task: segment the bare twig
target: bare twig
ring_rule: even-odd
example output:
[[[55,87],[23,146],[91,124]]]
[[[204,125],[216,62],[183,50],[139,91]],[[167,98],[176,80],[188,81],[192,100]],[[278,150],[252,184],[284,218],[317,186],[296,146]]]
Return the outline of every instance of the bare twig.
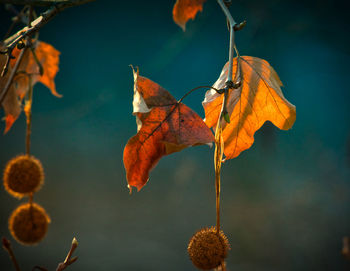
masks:
[[[235,45],[234,38],[235,26],[237,25],[228,9],[227,5],[228,3],[223,0],[216,0],[222,9],[227,19],[229,25],[230,33],[229,58],[228,76],[226,83],[226,87],[218,92],[220,94],[224,93],[223,101],[219,118],[217,122],[215,133],[215,151],[214,156],[215,178],[216,202],[216,225],[217,235],[220,231],[220,195],[221,183],[220,176],[221,166],[224,148],[224,144],[222,136],[222,118],[228,123],[230,122],[230,118],[227,109],[227,105],[229,90],[233,88],[238,88],[241,84],[241,72],[239,58],[239,54],[237,49]],[[234,51],[237,55],[237,69],[235,75],[234,81],[232,80],[233,70],[233,61]],[[225,270],[225,266],[222,264],[222,270]]]
[[[51,20],[59,13],[65,9],[74,6],[83,4],[94,0],[77,0],[75,1],[66,1],[62,2],[58,0],[59,4],[54,5],[44,12],[35,20],[31,22],[30,26],[25,27],[4,41],[4,45],[9,48],[13,48],[18,42],[20,40],[29,35],[34,33]],[[20,1],[24,4],[32,2],[28,0],[26,1]],[[0,0],[0,2],[6,2],[8,1]]]
[[[2,240],[2,245],[4,249],[5,250],[6,250],[9,255],[10,258],[13,263],[16,270],[16,271],[20,271],[20,268],[13,252],[12,247],[10,242],[7,238],[3,237]]]
[[[12,18],[12,23],[8,30],[3,39],[6,39],[11,33],[14,27],[17,23],[22,22],[25,24],[28,24],[28,18],[25,14],[27,9],[28,9],[28,6],[25,6],[21,11],[17,11],[17,9],[11,4],[6,4],[5,6],[6,10],[10,11],[16,15]]]
[[[0,105],[1,105],[9,90],[13,80],[15,76],[19,66],[21,62],[25,52],[27,48],[24,48],[20,53],[20,54],[16,63],[14,67],[11,72],[10,76],[4,88],[0,94]]]
[[[26,125],[27,123],[26,132],[26,155],[30,156],[30,141],[31,137],[32,115],[32,110],[33,90],[32,77],[31,75],[27,75],[29,76],[28,86],[29,90],[28,89],[27,100],[26,98],[24,109],[26,117]]]
[[[35,49],[33,46],[30,48],[35,61],[39,69],[39,74],[42,76],[44,72],[44,71],[43,67],[38,58],[35,51]]]
[[[79,257],[72,257],[73,254],[78,245],[78,242],[75,237],[74,237],[72,241],[71,247],[63,263],[59,263],[58,267],[57,267],[56,271],[61,271],[65,269],[70,265],[75,262],[78,258]]]
[[[228,81],[232,81],[233,65],[234,43],[234,31],[235,33],[234,27],[236,24],[236,23],[226,5],[225,6],[225,2],[222,0],[217,0],[218,3],[222,9],[229,22],[230,30],[230,36],[229,55],[229,66],[228,77]]]
[[[69,3],[68,2],[73,6],[80,5],[94,0],[0,0],[0,3],[7,3],[18,5],[22,5],[41,6],[51,6],[55,4],[65,3]]]
[[[40,266],[34,266],[32,269],[32,271],[38,270],[43,271],[47,271],[49,270],[45,268]]]

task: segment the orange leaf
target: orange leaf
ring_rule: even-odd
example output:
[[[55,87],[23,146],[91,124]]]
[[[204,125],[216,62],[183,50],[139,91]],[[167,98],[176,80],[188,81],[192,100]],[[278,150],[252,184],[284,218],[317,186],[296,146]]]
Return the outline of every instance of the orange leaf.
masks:
[[[21,72],[25,71],[27,74],[31,74],[32,78],[32,87],[37,82],[41,82],[50,89],[51,93],[57,97],[62,97],[56,91],[54,79],[58,71],[59,57],[59,52],[52,46],[44,42],[38,42],[36,43],[35,52],[37,57],[43,68],[43,75],[40,75],[38,65],[31,51],[27,50],[24,55],[18,69],[19,73],[15,76],[6,96],[2,104],[6,115],[6,120],[9,115],[11,115],[11,121],[6,121],[5,134],[8,131],[21,112],[22,101],[29,89],[29,79],[27,75]],[[11,71],[16,62],[20,52],[16,47],[12,53],[15,58],[11,60],[9,69],[5,76],[0,78],[0,89],[3,89],[11,73]],[[0,55],[0,69],[5,65],[6,58],[4,55]]]
[[[154,82],[144,77],[138,75],[138,72],[133,71],[134,75],[134,88],[133,113],[136,117],[138,129],[137,134],[130,139],[125,147],[123,159],[130,191],[132,186],[136,187],[139,191],[147,182],[149,178],[149,172],[157,163],[161,157],[181,150],[189,146],[211,143],[215,139],[211,131],[197,114],[184,104],[178,103],[170,93]]]
[[[57,97],[63,97],[56,92],[56,88],[55,84],[54,79],[59,69],[58,67],[59,63],[59,58],[60,52],[51,45],[44,42],[38,42],[37,46],[35,50],[37,57],[39,61],[43,67],[43,76],[38,75],[35,79],[43,84],[50,89],[52,94]],[[30,61],[27,69],[31,69],[32,73],[38,73],[39,69],[32,55],[31,56]],[[35,84],[36,80],[34,83]]]
[[[5,128],[4,133],[7,133],[12,126],[15,121],[17,118],[10,114],[8,114],[5,119]]]
[[[242,77],[242,85],[237,89],[230,89],[228,94],[227,105],[227,110],[230,117],[230,124],[222,119],[222,134],[224,141],[224,153],[227,159],[231,159],[236,157],[243,151],[251,147],[254,141],[254,133],[263,125],[265,121],[270,121],[280,129],[287,130],[291,128],[295,122],[296,116],[295,106],[288,102],[283,95],[281,89],[282,83],[274,69],[265,60],[249,56],[240,56],[240,62]],[[203,105],[205,112],[205,122],[209,127],[213,127],[218,121],[223,101],[224,94],[219,94],[213,90],[208,90],[203,101]],[[226,63],[219,78],[213,86],[218,89],[224,88],[227,80],[228,70],[228,63]],[[233,64],[233,74],[232,78],[235,78],[235,73],[237,65],[237,58],[235,58]]]
[[[177,0],[173,8],[173,19],[176,24],[178,24],[185,32],[186,26],[186,24],[189,19],[193,20],[198,12],[198,11],[202,11],[203,7],[203,3],[207,0]]]

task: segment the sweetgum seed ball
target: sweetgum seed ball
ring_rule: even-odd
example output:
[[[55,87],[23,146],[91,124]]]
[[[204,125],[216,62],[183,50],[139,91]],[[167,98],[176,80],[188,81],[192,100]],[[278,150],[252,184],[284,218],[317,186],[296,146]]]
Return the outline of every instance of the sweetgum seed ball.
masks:
[[[36,244],[42,240],[45,236],[47,232],[50,219],[45,210],[39,205],[35,203],[27,203],[21,205],[14,210],[11,215],[9,219],[9,228],[10,232],[16,241],[22,244],[27,245],[32,245]]]
[[[221,230],[218,234],[215,227],[201,229],[195,233],[189,242],[188,247],[188,253],[193,264],[198,268],[204,270],[210,270],[219,267],[226,257],[230,246],[227,238]]]
[[[36,192],[40,189],[44,179],[44,174],[42,165],[40,161],[32,156],[24,155],[20,155],[10,160],[5,167],[3,179],[5,188],[9,193],[15,197],[21,198],[30,194],[31,193]]]

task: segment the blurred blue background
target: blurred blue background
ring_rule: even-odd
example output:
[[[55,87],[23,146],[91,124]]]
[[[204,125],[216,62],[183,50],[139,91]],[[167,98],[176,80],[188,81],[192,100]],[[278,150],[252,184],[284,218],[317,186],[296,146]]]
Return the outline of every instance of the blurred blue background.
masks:
[[[187,24],[187,31],[183,32],[172,20],[172,8],[175,1],[99,1],[66,10],[40,30],[40,39],[53,45],[61,52],[60,70],[56,78],[57,90],[64,98],[55,98],[44,86],[37,84],[34,91],[32,140],[32,154],[42,161],[46,176],[45,185],[33,198],[48,211],[52,220],[47,237],[35,247],[23,247],[12,240],[7,228],[7,219],[14,208],[25,200],[19,201],[0,189],[0,235],[11,238],[18,260],[25,271],[38,264],[52,270],[64,259],[74,235],[80,244],[76,252],[80,259],[69,270],[194,270],[186,251],[188,240],[197,229],[215,224],[215,202],[213,150],[206,146],[191,148],[163,158],[151,174],[150,182],[138,193],[129,196],[122,159],[123,148],[128,139],[137,132],[132,110],[133,80],[130,64],[140,67],[140,73],[163,86],[178,99],[191,88],[214,83],[228,57],[228,33],[225,19],[216,1],[208,0],[204,5],[203,12]],[[350,110],[349,65],[350,59],[348,10],[344,2],[326,1],[236,0],[230,9],[236,21],[248,20],[247,27],[236,34],[236,42],[241,54],[256,56],[267,60],[276,70],[285,86],[283,90],[285,97],[297,107],[297,120],[292,130],[282,132],[268,123],[256,133],[254,146],[236,159],[225,162],[222,171],[222,226],[232,246],[227,262],[228,271],[303,270],[349,270],[349,263],[341,255],[342,237],[350,234],[350,140],[349,117]],[[8,160],[24,151],[25,121],[23,113],[8,134],[0,136],[0,166],[2,170]],[[204,117],[201,105],[204,90],[188,97],[184,102]],[[6,33],[12,15],[0,6],[0,36]],[[0,254],[0,270],[12,270],[12,264],[3,250]],[[0,131],[4,130],[4,122],[0,123]]]

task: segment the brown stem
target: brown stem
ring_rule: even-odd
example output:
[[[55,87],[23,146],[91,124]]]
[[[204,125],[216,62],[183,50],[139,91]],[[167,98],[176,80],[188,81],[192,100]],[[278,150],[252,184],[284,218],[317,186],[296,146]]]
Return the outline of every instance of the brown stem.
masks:
[[[214,158],[215,176],[215,180],[216,202],[216,229],[218,235],[220,231],[220,177],[221,167],[223,152],[223,146],[222,133],[221,120],[221,116],[217,124],[215,134],[215,149]]]
[[[26,131],[26,153],[29,157],[30,153],[31,135],[32,117],[32,109],[31,111],[32,105],[33,93],[32,78],[30,74],[29,77],[29,84],[28,97],[25,103],[25,105],[24,109],[27,120],[26,122],[27,126]]]
[[[22,49],[14,67],[6,84],[0,95],[0,105],[1,105],[7,94],[9,90],[15,76],[19,66],[21,62],[25,52],[27,48],[23,48],[25,49]]]
[[[9,255],[10,258],[14,265],[16,271],[20,271],[20,268],[18,263],[16,259],[10,242],[7,238],[3,237],[2,240],[2,245],[5,250],[6,250]]]
[[[33,193],[31,193],[30,192],[28,201],[29,205],[29,212],[31,224],[34,229],[35,226],[34,222],[34,218],[33,211],[34,213],[33,202]]]

